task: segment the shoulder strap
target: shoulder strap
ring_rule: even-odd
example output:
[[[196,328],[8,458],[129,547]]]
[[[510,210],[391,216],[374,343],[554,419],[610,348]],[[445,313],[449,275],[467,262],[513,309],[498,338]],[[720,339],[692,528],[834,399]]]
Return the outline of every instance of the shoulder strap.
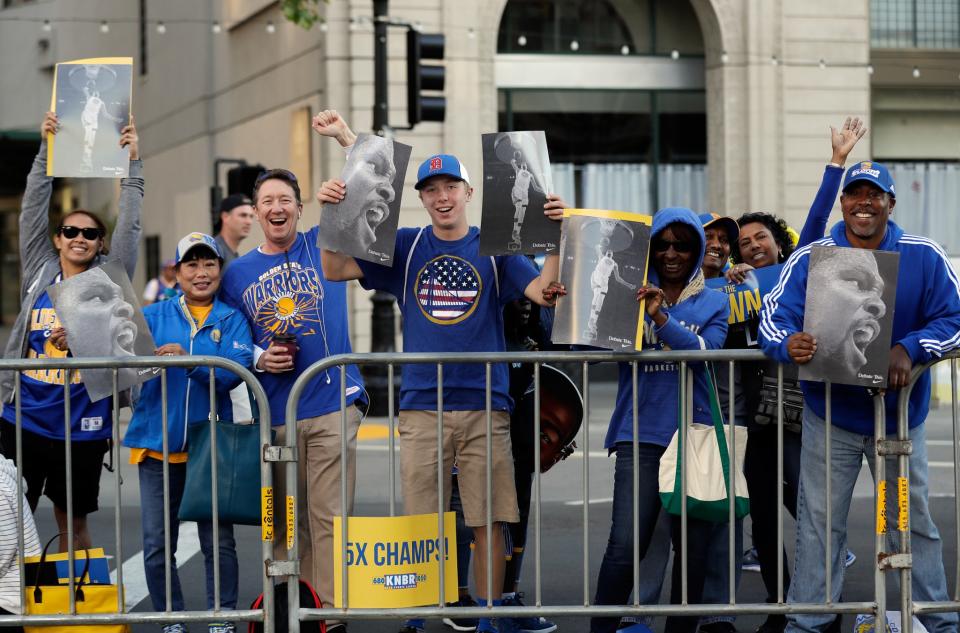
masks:
[[[490,256],[491,263],[493,268],[494,281],[498,300],[500,295],[499,274],[496,257]]]
[[[421,227],[412,243],[406,259],[405,265],[404,278],[402,289],[402,293],[401,304],[405,305],[407,293],[407,286],[409,274],[409,269],[414,251],[423,233],[425,227]]]

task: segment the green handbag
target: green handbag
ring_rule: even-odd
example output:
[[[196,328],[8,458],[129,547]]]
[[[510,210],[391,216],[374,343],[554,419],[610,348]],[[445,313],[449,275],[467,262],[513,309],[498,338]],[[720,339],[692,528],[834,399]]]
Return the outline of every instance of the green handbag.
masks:
[[[230,421],[216,422],[218,515],[220,522],[245,525],[261,525],[260,488],[260,469],[262,452],[259,423],[236,424]],[[178,515],[181,521],[212,521],[212,482],[210,422],[204,421],[188,424],[188,454],[186,478],[183,496]]]

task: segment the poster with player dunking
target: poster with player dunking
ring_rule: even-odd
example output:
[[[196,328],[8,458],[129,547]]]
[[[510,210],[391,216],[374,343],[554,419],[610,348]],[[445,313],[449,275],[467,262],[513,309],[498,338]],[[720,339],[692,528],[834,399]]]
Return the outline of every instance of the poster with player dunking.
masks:
[[[132,57],[111,57],[76,60],[57,64],[55,68],[51,108],[58,117],[60,128],[56,135],[50,135],[47,146],[48,156],[47,175],[56,177],[95,178],[118,178],[127,176],[129,161],[129,151],[119,145],[122,128],[128,125],[130,118],[132,83]]]
[[[813,246],[810,252],[803,329],[817,340],[817,349],[811,361],[800,366],[799,379],[804,380],[884,388],[887,384],[900,253],[833,246]]]
[[[543,131],[516,131],[481,135],[484,168],[480,247],[480,255],[531,254],[550,252],[556,249],[560,238],[559,223],[546,217],[543,212],[547,194],[553,192],[553,183],[545,136]]]
[[[647,264],[652,216],[615,211],[569,209],[564,211],[560,249],[560,283],[566,287],[568,294],[557,301],[552,340],[557,343],[586,345],[620,351],[633,351],[641,347],[643,327],[642,304],[636,300],[636,290],[646,283]]]

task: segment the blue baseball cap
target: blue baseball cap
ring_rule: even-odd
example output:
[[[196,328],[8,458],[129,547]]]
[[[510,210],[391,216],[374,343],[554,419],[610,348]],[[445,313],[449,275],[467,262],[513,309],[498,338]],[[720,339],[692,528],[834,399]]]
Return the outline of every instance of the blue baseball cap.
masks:
[[[868,161],[863,161],[850,167],[846,173],[843,181],[842,190],[845,191],[853,182],[860,181],[866,181],[875,185],[883,191],[895,197],[895,189],[894,182],[887,168],[883,165],[879,163]]]
[[[176,252],[176,263],[179,264],[191,250],[200,247],[209,248],[218,258],[223,259],[215,240],[210,236],[206,234],[198,232],[192,232],[181,239],[178,244]]]
[[[726,229],[728,237],[728,241],[732,244],[738,240],[739,232],[739,227],[735,220],[727,216],[722,216],[716,213],[703,213],[698,216],[704,230],[712,226],[718,226]]]
[[[420,190],[426,180],[432,177],[440,175],[447,175],[461,180],[470,185],[469,178],[466,168],[455,156],[447,154],[438,154],[432,156],[427,159],[419,166],[417,174],[417,182],[414,189]]]

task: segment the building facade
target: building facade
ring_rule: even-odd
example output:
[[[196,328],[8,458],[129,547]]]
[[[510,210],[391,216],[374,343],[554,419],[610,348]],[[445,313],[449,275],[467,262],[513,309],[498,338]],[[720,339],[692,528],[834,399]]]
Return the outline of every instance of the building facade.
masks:
[[[442,123],[420,123],[413,131],[395,130],[397,140],[413,145],[400,225],[428,223],[412,187],[417,163],[440,150],[458,155],[472,170],[478,196],[471,205],[472,222],[478,223],[482,197],[480,134],[499,130],[545,129],[557,188],[569,202],[582,206],[650,212],[662,206],[679,205],[731,215],[761,210],[783,215],[795,227],[801,226],[830,153],[829,129],[848,115],[865,117],[872,129],[851,158],[895,161],[900,194],[896,217],[915,230],[938,238],[955,254],[960,254],[960,230],[946,219],[951,192],[960,192],[960,1],[876,0],[784,2],[756,0],[390,0],[389,17],[446,35],[446,120]],[[81,58],[126,55],[134,57],[133,106],[146,165],[145,236],[136,283],[142,286],[188,230],[211,230],[210,186],[226,183],[227,166],[213,167],[220,158],[294,170],[306,197],[304,221],[314,222],[320,210],[311,193],[343,166],[342,150],[311,132],[308,120],[318,109],[334,108],[345,114],[356,131],[370,131],[373,105],[373,1],[335,0],[318,6],[325,20],[307,31],[285,20],[276,0],[0,0],[0,156],[13,168],[0,182],[0,228],[4,245],[0,309],[7,320],[16,313],[16,212],[22,179],[39,139],[36,131],[49,102],[54,62]],[[65,209],[81,206],[110,215],[115,209],[117,182],[76,180],[58,183],[56,206]],[[406,125],[405,29],[392,27],[388,41],[390,124]],[[369,350],[369,300],[357,285],[351,290],[356,350]],[[240,251],[256,247],[260,238],[258,226]]]

